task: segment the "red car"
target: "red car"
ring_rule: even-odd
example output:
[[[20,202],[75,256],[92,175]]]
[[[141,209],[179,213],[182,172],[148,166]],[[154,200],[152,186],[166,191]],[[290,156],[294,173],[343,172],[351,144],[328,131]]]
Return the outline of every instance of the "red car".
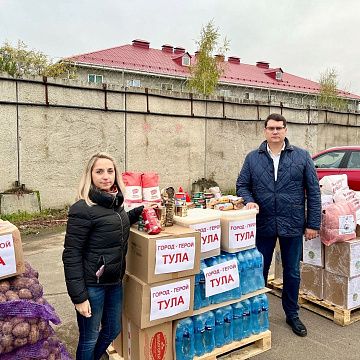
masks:
[[[331,175],[346,174],[348,178],[348,182],[349,188],[356,191],[360,191],[360,146],[340,146],[327,149],[316,154],[312,157],[314,161],[319,179],[327,175]]]

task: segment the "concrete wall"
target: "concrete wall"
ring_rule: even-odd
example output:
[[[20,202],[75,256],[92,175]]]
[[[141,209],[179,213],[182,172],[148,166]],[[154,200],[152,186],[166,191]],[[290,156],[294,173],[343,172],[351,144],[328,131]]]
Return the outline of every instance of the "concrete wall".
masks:
[[[182,186],[189,191],[192,183],[202,177],[213,177],[223,189],[234,188],[237,175],[246,154],[263,140],[263,121],[271,112],[282,112],[289,122],[288,137],[292,143],[307,148],[312,154],[329,146],[360,143],[360,114],[340,113],[311,110],[221,101],[216,97],[207,100],[197,97],[191,100],[189,94],[164,92],[153,90],[146,93],[144,89],[129,92],[120,87],[110,86],[106,94],[101,86],[59,80],[45,84],[41,79],[17,80],[0,77],[0,124],[2,139],[0,143],[0,193],[10,188],[13,182],[18,180],[28,188],[39,191],[43,208],[64,206],[73,202],[80,177],[87,159],[95,152],[106,151],[115,157],[121,170],[159,171],[162,186]]]

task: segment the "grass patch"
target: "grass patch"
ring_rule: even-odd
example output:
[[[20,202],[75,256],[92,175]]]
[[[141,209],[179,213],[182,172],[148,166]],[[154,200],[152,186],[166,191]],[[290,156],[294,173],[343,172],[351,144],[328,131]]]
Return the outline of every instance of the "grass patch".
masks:
[[[3,220],[8,221],[12,223],[17,226],[21,225],[21,224],[30,222],[34,221],[51,220],[57,220],[66,219],[68,210],[68,207],[63,209],[45,209],[40,212],[32,213],[22,212],[10,214],[0,214],[0,218]]]

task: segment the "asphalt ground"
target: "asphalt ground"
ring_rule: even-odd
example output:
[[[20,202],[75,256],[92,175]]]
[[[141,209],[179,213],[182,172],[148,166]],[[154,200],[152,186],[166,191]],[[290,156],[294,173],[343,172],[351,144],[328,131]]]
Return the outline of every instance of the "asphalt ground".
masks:
[[[308,329],[308,336],[304,338],[299,337],[294,334],[286,323],[281,304],[281,299],[269,293],[270,307],[270,329],[272,333],[272,349],[254,357],[260,360],[280,360],[284,359],[311,360],[351,360],[360,359],[360,343],[359,339],[360,329],[360,321],[344,327],[339,326],[330,320],[305,309],[300,309],[300,317]],[[53,327],[71,355],[75,358],[75,354],[78,333],[74,307],[67,294],[64,279],[61,256],[63,248],[64,231],[54,233],[48,233],[23,237],[23,246],[25,258],[39,273],[39,280],[44,288],[44,296],[55,308],[62,322],[60,325]],[[235,360],[237,356],[231,356],[231,359]],[[104,355],[103,359],[108,358]]]

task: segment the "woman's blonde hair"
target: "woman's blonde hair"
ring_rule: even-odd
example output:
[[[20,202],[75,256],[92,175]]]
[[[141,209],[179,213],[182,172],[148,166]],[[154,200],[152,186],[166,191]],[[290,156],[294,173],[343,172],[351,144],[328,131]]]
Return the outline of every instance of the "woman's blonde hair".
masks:
[[[77,200],[83,199],[90,206],[95,204],[90,200],[89,195],[90,190],[92,183],[92,172],[95,162],[99,159],[107,159],[113,162],[115,173],[115,183],[117,186],[124,194],[125,186],[122,180],[121,174],[117,167],[115,159],[111,156],[104,152],[100,152],[93,155],[88,162],[85,168],[79,184],[77,196]]]

